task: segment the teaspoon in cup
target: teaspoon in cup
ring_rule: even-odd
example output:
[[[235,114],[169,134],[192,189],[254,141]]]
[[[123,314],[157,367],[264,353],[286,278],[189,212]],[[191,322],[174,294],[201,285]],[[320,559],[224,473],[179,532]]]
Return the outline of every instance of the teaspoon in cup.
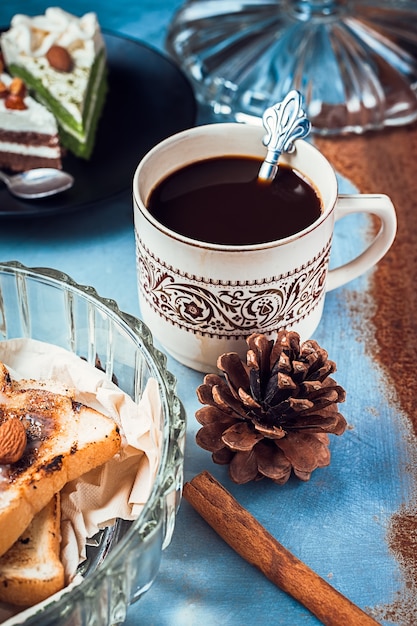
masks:
[[[36,168],[12,175],[9,175],[0,170],[0,178],[6,185],[11,193],[17,197],[25,199],[35,199],[42,198],[56,194],[71,188],[74,182],[74,178],[68,173],[58,169],[52,168]]]
[[[274,179],[278,170],[278,160],[280,155],[284,152],[292,152],[294,149],[294,140],[307,136],[311,129],[311,124],[305,112],[302,107],[302,95],[296,90],[291,90],[284,99],[284,100],[266,109],[262,118],[263,124],[267,133],[262,141],[267,148],[267,154],[258,174],[258,179],[262,181],[269,182]]]

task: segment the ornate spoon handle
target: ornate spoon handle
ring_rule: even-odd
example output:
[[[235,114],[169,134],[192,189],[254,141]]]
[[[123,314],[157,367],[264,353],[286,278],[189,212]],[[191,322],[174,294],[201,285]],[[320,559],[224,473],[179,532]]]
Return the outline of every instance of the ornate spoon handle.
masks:
[[[278,170],[278,159],[282,152],[291,152],[294,148],[294,141],[299,138],[307,136],[311,128],[310,122],[305,112],[302,107],[302,95],[296,90],[291,90],[284,99],[284,100],[266,109],[263,115],[263,124],[267,133],[262,141],[267,148],[267,155],[259,171],[258,178],[265,181],[272,181]]]

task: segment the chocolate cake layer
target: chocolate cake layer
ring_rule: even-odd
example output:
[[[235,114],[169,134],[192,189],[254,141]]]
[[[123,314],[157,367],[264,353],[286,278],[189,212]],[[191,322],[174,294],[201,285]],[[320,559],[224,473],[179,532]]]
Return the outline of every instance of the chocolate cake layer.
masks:
[[[59,146],[59,139],[57,135],[53,136],[51,135],[28,131],[11,132],[4,128],[0,128],[0,142],[22,144],[22,146],[28,146],[35,147],[42,146],[50,148],[55,148]]]
[[[8,169],[12,171],[17,172],[35,168],[48,167],[60,169],[61,167],[61,162],[59,158],[48,158],[29,155],[25,155],[7,152],[0,152],[0,169]]]

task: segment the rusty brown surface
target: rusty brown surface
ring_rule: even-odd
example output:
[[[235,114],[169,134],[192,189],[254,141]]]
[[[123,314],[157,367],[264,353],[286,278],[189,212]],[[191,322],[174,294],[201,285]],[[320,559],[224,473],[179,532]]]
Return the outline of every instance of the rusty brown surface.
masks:
[[[371,320],[375,330],[377,360],[389,374],[402,408],[412,421],[415,432],[417,432],[417,404],[414,386],[416,379],[417,331],[417,123],[411,126],[360,135],[335,138],[316,138],[315,143],[331,162],[337,171],[352,182],[363,193],[384,193],[390,196],[396,208],[398,221],[398,232],[391,250],[378,265],[371,278],[371,294],[376,305]]]
[[[391,197],[397,211],[398,231],[393,247],[372,273],[368,297],[373,301],[368,319],[356,320],[357,327],[368,323],[368,331],[374,335],[367,345],[371,347],[375,359],[387,375],[387,397],[395,397],[399,407],[409,419],[415,435],[417,436],[417,394],[416,390],[417,336],[417,123],[409,126],[356,136],[333,138],[315,138],[315,144],[326,156],[338,172],[349,180],[363,193],[384,193]],[[381,608],[381,618],[402,626],[410,626],[417,623],[417,562],[415,553],[417,542],[417,497],[406,503],[391,518],[387,534],[387,542],[400,565],[404,579],[404,588],[392,604]],[[351,315],[366,316],[365,308],[358,307],[353,296]],[[417,485],[417,467],[412,469],[416,476],[415,481]]]

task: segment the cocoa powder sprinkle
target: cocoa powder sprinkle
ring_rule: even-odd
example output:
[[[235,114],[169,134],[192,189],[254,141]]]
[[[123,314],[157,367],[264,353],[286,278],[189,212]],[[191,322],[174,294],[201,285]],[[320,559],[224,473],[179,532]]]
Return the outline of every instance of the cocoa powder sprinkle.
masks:
[[[365,298],[372,300],[369,321],[375,335],[370,343],[374,358],[389,378],[401,409],[408,418],[413,432],[417,437],[417,410],[415,394],[417,340],[417,290],[415,284],[417,273],[417,174],[415,165],[417,161],[417,123],[408,126],[355,136],[332,138],[316,138],[315,143],[339,173],[349,180],[363,193],[384,193],[390,196],[397,210],[398,230],[395,242],[386,256],[377,266],[372,274],[370,292]],[[387,542],[402,571],[405,583],[395,602],[381,609],[380,619],[388,619],[401,626],[417,625],[417,497],[416,502],[402,506],[391,518],[387,536]],[[415,466],[415,482],[417,486],[417,466]]]

